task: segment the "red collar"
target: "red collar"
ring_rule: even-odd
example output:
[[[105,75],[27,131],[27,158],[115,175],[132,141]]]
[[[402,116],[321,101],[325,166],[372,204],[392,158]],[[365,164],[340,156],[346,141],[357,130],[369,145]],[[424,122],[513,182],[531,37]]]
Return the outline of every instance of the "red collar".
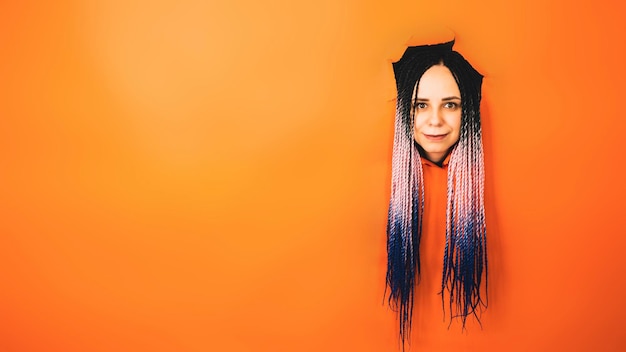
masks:
[[[435,167],[439,167],[440,166],[436,164],[429,160],[424,157],[420,157],[422,165]],[[449,162],[452,152],[449,152],[445,159],[444,160],[441,167],[446,167],[449,163]]]

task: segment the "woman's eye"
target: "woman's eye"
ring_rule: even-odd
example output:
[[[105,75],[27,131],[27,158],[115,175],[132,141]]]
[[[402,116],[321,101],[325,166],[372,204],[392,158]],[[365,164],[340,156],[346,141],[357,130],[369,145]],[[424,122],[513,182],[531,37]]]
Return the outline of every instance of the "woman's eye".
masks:
[[[444,106],[445,108],[450,109],[456,109],[458,106],[458,104],[454,102],[447,102]]]
[[[419,109],[425,109],[427,107],[426,103],[423,103],[420,102],[416,103],[416,108]]]

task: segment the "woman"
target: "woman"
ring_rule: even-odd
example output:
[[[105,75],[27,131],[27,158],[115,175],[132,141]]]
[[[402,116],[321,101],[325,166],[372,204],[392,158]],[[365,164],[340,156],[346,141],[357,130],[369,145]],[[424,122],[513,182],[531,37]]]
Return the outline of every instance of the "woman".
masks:
[[[443,44],[409,47],[399,61],[393,64],[397,90],[396,119],[392,163],[392,186],[387,228],[388,250],[387,284],[389,292],[389,303],[399,314],[400,337],[403,344],[409,341],[415,295],[415,285],[419,282],[422,265],[435,265],[440,268],[441,278],[428,277],[424,280],[441,280],[440,292],[444,309],[450,318],[459,317],[464,328],[468,315],[478,316],[486,304],[481,293],[486,292],[487,260],[484,209],[484,173],[480,113],[480,107],[482,76],[457,52],[452,50],[454,41]],[[442,253],[419,253],[422,239],[441,244]],[[436,262],[421,259],[439,257]],[[485,285],[480,292],[484,274]]]

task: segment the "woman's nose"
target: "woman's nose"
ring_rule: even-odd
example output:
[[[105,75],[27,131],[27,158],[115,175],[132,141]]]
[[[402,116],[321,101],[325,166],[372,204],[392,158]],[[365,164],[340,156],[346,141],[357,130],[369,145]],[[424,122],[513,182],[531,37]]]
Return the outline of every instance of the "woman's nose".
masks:
[[[442,114],[440,110],[441,109],[432,109],[430,112],[428,121],[430,125],[438,126],[442,124],[443,120]]]

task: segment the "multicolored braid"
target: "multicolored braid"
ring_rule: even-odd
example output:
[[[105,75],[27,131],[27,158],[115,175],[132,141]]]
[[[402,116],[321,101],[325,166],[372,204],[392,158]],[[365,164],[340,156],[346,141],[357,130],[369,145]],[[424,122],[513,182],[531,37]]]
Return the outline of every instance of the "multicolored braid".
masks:
[[[400,337],[403,348],[410,338],[415,289],[420,277],[420,256],[419,251],[424,205],[424,184],[419,147],[413,138],[413,95],[422,75],[433,65],[442,64],[449,68],[456,81],[461,93],[462,116],[459,140],[451,152],[448,171],[446,223],[446,240],[443,262],[442,297],[445,315],[447,297],[451,324],[453,318],[460,318],[464,329],[468,315],[474,315],[479,322],[479,313],[486,307],[487,265],[486,233],[484,203],[484,169],[480,114],[482,76],[458,53],[452,50],[453,42],[438,45],[409,47],[399,61],[393,64],[397,90],[397,99],[392,164],[392,183],[387,226],[387,237],[388,263],[386,281],[389,292],[389,305],[398,312]],[[480,291],[483,275],[485,280],[484,291]],[[485,292],[485,301],[481,293]]]

